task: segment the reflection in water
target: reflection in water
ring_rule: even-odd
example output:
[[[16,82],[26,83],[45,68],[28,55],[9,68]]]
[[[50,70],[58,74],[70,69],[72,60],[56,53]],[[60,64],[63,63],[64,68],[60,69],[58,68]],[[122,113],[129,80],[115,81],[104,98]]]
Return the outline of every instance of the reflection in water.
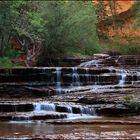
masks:
[[[79,133],[94,133],[98,134],[105,133],[110,133],[123,134],[125,135],[130,133],[130,131],[132,135],[134,133],[140,134],[140,129],[139,131],[140,126],[138,125],[102,125],[92,125],[94,124],[89,125],[83,124],[85,125],[80,124],[66,125],[62,125],[48,124],[44,122],[38,121],[27,121],[25,122],[0,122],[0,136],[12,136],[33,135],[49,135],[62,134]]]
[[[72,128],[71,126],[67,126],[66,128],[66,126],[62,127],[61,125],[53,125],[45,123],[41,123],[40,121],[35,122],[29,121],[20,122],[16,122],[11,121],[11,122],[7,123],[9,122],[0,122],[0,136],[15,135],[38,135],[53,134],[57,134],[61,133],[63,134],[69,132],[71,132]]]

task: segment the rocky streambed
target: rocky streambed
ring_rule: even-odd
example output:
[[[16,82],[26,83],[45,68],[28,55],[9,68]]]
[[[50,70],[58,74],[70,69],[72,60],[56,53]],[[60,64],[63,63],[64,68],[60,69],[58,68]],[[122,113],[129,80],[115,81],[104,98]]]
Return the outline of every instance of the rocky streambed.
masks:
[[[0,139],[78,139],[140,139],[140,65],[140,56],[120,56],[116,57],[104,56],[97,56],[92,60],[82,60],[83,62],[77,66],[71,67],[44,67],[24,68],[0,69]]]

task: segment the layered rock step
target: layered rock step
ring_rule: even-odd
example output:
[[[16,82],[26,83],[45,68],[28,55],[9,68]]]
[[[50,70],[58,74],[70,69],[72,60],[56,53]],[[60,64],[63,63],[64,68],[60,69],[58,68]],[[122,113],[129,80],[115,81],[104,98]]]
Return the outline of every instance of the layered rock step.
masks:
[[[102,55],[97,56],[99,57],[95,57],[91,60],[83,60],[83,63],[82,63],[78,66],[83,67],[106,67],[110,66],[117,67],[129,68],[133,68],[135,69],[136,67],[140,67],[140,55],[128,55],[112,56],[108,56],[102,57]]]
[[[76,86],[94,84],[92,85],[99,84],[97,85],[108,84],[117,84],[122,78],[126,78],[124,79],[129,82],[132,81],[140,81],[140,72],[126,71],[122,69],[118,70],[120,69],[111,68],[113,69],[107,68],[109,69],[99,68],[77,68],[79,67],[65,68],[58,67],[56,68],[51,68],[45,67],[47,68],[22,68],[4,69],[0,69],[0,85],[4,84],[5,83],[16,83],[20,85],[38,85],[57,86]]]
[[[36,113],[28,112],[28,115],[27,112],[22,113],[16,112],[14,113],[0,113],[0,120],[3,121],[21,121],[36,120],[40,120],[55,119],[62,119],[67,118],[67,113],[63,113],[49,112],[45,114],[46,113]]]
[[[84,106],[73,104],[59,103],[41,102],[26,103],[24,102],[15,103],[11,101],[12,102],[3,103],[2,101],[0,104],[0,120],[13,120],[17,121],[30,120],[36,120],[53,119],[60,119],[72,117],[90,116],[95,116],[95,112],[94,108],[88,107],[89,106]]]
[[[140,72],[138,71],[131,71],[123,69],[113,68],[93,68],[71,67],[45,67],[43,68],[22,68],[4,69],[0,69],[0,95],[5,95],[6,92],[8,96],[9,95],[24,94],[29,95],[33,93],[33,92],[38,94],[39,92],[40,96],[48,96],[58,94],[68,93],[75,90],[71,90],[72,88],[89,85],[120,85],[122,86],[126,84],[137,85],[139,85],[140,81]]]
[[[78,66],[78,65],[88,67],[94,67],[92,66],[96,67],[99,66],[97,67],[106,66],[120,66],[133,67],[140,66],[140,55],[119,55],[111,56],[108,54],[95,54],[94,57],[84,58],[56,58],[55,60],[53,57],[49,63],[49,58],[48,61],[44,62],[45,63],[40,66],[50,66],[48,67],[53,66],[58,67],[62,66],[60,67],[67,67],[65,66],[69,67]]]

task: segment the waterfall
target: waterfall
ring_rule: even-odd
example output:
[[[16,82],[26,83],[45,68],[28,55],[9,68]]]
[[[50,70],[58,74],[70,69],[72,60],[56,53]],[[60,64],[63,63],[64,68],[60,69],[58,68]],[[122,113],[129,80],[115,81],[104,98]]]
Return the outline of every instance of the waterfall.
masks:
[[[78,119],[82,118],[84,118],[93,117],[91,118],[96,117],[96,114],[94,108],[90,108],[81,106],[77,106],[73,108],[77,109],[76,110],[70,114],[68,114],[68,119],[73,119],[80,118]]]
[[[41,101],[39,102],[33,102],[32,104],[33,110],[32,110],[28,112],[21,112],[19,111],[15,113],[16,112],[11,113],[11,117],[10,120],[15,121],[26,121],[39,119],[60,119],[69,118],[67,119],[75,118],[92,117],[96,117],[96,114],[94,108],[91,108],[91,106],[84,106],[77,104],[70,103],[70,104],[59,102],[52,103],[47,101]]]
[[[92,108],[84,107],[80,107],[80,113],[83,114],[95,115],[95,110]]]
[[[72,107],[70,106],[66,106],[67,110],[68,113],[72,113]]]
[[[94,67],[99,67],[99,64],[100,60],[95,60],[97,59],[93,60],[81,63],[79,66],[80,67],[91,67],[96,66]]]
[[[62,68],[58,68],[60,67],[56,68],[56,90],[57,94],[61,94],[62,90],[61,85],[61,72]]]
[[[73,67],[72,70],[72,86],[80,86],[80,79],[79,75],[77,71],[77,67]]]
[[[55,109],[55,105],[51,103],[45,102],[38,102],[40,103],[35,103],[33,104],[34,108],[34,112],[47,111],[57,111]]]
[[[120,75],[121,73],[121,78],[119,82],[119,85],[124,85],[126,80],[127,72],[126,71],[122,69]]]
[[[99,77],[101,76],[97,75],[95,77],[95,85],[98,85],[99,83]]]
[[[90,78],[89,69],[88,68],[84,69],[86,70],[86,75],[85,73],[86,78],[86,82],[89,83],[90,83]]]
[[[47,102],[40,102],[36,103],[33,103],[34,108],[34,112],[39,113],[44,111],[47,112],[62,112],[74,114],[84,114],[91,115],[95,115],[95,110],[92,108],[84,107],[80,105],[76,106],[78,105],[74,106],[76,105],[73,106],[69,105],[59,105]],[[76,112],[73,110],[76,109]]]

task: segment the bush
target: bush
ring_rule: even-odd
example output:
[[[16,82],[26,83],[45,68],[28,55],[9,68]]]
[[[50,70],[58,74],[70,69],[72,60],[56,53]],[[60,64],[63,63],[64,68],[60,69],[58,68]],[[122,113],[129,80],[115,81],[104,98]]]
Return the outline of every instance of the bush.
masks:
[[[130,102],[133,98],[134,100],[134,96],[132,95],[127,95],[124,97],[125,101]]]
[[[96,32],[96,26],[97,18],[95,12],[95,8],[91,1],[85,1],[84,3],[81,1],[67,1],[69,2],[61,1],[58,2],[54,1],[48,1],[50,2],[46,2],[46,12],[44,15],[45,19],[47,19],[45,26],[46,31],[43,37],[45,46],[40,57],[41,61],[45,60],[49,58],[59,57],[63,57],[69,55],[77,54],[86,55],[92,55],[98,51],[98,38]]]
[[[139,104],[137,100],[134,96],[135,95],[126,95],[124,98],[127,103],[129,104],[131,109],[137,111],[139,108]]]
[[[137,100],[133,99],[130,101],[130,108],[133,110],[137,111],[139,108],[139,102],[138,104]]]
[[[7,57],[1,57],[0,60],[0,68],[10,68],[16,66],[16,65],[12,63],[10,59]]]
[[[138,38],[130,37],[125,37],[121,39],[115,39],[108,44],[108,43],[101,45],[102,49],[109,51],[114,51],[119,53],[123,55],[139,55],[140,53],[140,46],[138,42]]]

